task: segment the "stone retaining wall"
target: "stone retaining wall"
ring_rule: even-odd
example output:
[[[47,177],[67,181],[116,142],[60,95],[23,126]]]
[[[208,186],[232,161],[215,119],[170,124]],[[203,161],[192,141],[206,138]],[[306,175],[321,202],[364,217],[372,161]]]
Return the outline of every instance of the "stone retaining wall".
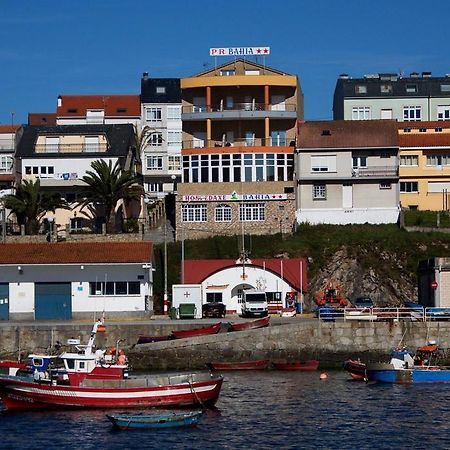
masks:
[[[205,368],[206,363],[213,361],[234,361],[256,359],[320,359],[322,367],[342,367],[342,362],[349,357],[360,357],[364,360],[376,361],[387,358],[388,352],[402,344],[413,350],[432,339],[437,341],[441,348],[448,349],[450,345],[450,322],[429,322],[366,323],[346,322],[326,323],[313,320],[298,320],[290,324],[272,325],[266,328],[230,333],[221,331],[219,334],[186,339],[158,342],[134,346],[139,334],[161,335],[170,333],[172,329],[189,327],[175,322],[159,325],[152,325],[135,323],[125,324],[107,324],[107,334],[98,336],[98,347],[115,346],[118,339],[125,338],[124,345],[128,347],[127,352],[133,368],[145,370],[195,369]],[[80,338],[82,344],[86,342],[92,328],[91,324],[71,324],[69,325],[4,325],[0,327],[0,357],[15,357],[19,348],[24,356],[33,351],[42,351],[57,341],[64,343],[69,338]],[[191,328],[199,326],[191,324]],[[448,359],[447,351],[444,356]]]

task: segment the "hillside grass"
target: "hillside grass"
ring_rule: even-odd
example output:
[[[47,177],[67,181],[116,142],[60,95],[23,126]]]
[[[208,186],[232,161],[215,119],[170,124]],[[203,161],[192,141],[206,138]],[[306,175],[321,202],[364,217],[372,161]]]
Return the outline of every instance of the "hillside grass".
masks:
[[[395,225],[315,225],[302,224],[294,234],[262,236],[254,235],[245,237],[245,246],[250,258],[270,258],[284,256],[291,257],[304,257],[309,259],[308,277],[311,281],[335,252],[345,247],[349,255],[356,259],[362,268],[377,267],[379,273],[392,277],[401,276],[401,272],[407,272],[415,279],[419,260],[435,257],[450,257],[450,234],[409,232],[400,229]],[[185,240],[185,259],[238,259],[242,245],[241,236],[215,236],[207,239],[195,240]],[[180,283],[181,265],[181,242],[167,244],[168,252],[167,256],[168,268],[167,280],[169,297],[171,294],[171,285]],[[162,296],[164,289],[164,256],[163,245],[155,246],[155,258],[156,270],[154,278],[154,293],[156,297]],[[398,270],[399,262],[401,260],[401,271]],[[387,258],[379,259],[384,253]],[[397,267],[392,267],[394,261]]]

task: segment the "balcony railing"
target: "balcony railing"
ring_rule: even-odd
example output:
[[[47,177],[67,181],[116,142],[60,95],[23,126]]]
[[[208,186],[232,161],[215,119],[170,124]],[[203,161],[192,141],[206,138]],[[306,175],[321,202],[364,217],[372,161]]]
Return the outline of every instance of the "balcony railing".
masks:
[[[398,168],[391,166],[370,166],[372,167],[356,168],[352,168],[352,177],[358,178],[373,177],[383,177],[394,176],[392,177],[398,176]]]
[[[200,148],[223,147],[258,147],[262,146],[283,147],[290,146],[295,147],[295,139],[281,138],[237,138],[232,141],[220,140],[208,140],[196,139],[183,141],[182,149],[191,148]]]
[[[109,146],[105,143],[93,143],[91,144],[82,143],[78,144],[35,144],[35,152],[38,153],[93,153],[106,152]]]
[[[187,106],[183,106],[182,111],[184,113],[198,113],[215,112],[238,111],[274,111],[297,112],[297,105],[293,103],[283,103],[272,105],[267,106],[263,103],[247,102],[242,103],[233,103],[232,105],[218,104],[214,104],[210,106],[203,105],[197,106],[193,105]]]

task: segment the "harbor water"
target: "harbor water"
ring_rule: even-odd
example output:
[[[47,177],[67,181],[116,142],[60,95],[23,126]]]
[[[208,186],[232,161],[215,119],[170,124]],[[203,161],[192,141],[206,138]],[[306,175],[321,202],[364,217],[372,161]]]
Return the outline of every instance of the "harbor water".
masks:
[[[245,372],[224,372],[225,380],[216,409],[206,411],[196,428],[129,431],[115,431],[105,416],[105,411],[93,410],[32,412],[11,413],[4,410],[0,411],[0,449],[7,449],[106,449],[110,450],[137,449],[282,449],[355,449],[426,448],[441,449],[450,448],[450,385],[424,385],[420,386],[384,385],[351,381],[345,371],[330,371],[326,380],[320,380],[320,372],[249,371]]]

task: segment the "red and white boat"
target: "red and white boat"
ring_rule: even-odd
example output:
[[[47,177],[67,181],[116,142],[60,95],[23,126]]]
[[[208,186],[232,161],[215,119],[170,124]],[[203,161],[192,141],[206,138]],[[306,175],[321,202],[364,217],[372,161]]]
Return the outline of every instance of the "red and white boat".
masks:
[[[193,337],[212,334],[216,334],[220,331],[221,327],[221,322],[220,322],[207,326],[199,328],[180,330],[176,330],[172,331],[172,334],[175,339],[179,339],[184,338]]]
[[[309,371],[314,371],[318,369],[319,364],[319,360],[295,361],[277,360],[279,361],[272,361],[273,368],[277,370],[288,370]]]
[[[0,374],[12,375],[16,375],[19,370],[25,370],[27,369],[27,365],[26,363],[14,360],[0,360]]]
[[[234,331],[239,331],[252,329],[265,327],[269,326],[270,318],[270,316],[266,316],[266,317],[258,319],[251,321],[240,322],[230,323],[228,330],[229,332]]]
[[[348,371],[353,379],[362,381],[367,379],[367,368],[366,364],[362,362],[358,359],[358,360],[349,359],[344,362],[343,366],[344,370]]]
[[[113,355],[104,350],[94,350],[95,335],[104,329],[103,322],[96,322],[87,345],[77,345],[77,352],[64,352],[57,358],[63,362],[64,368],[57,368],[53,366],[54,357],[42,355],[30,355],[30,373],[22,375],[0,375],[0,397],[7,410],[20,410],[62,408],[139,408],[157,406],[214,405],[220,393],[223,377],[206,372],[156,374],[144,376],[128,376],[128,365],[124,353],[117,350]]]

